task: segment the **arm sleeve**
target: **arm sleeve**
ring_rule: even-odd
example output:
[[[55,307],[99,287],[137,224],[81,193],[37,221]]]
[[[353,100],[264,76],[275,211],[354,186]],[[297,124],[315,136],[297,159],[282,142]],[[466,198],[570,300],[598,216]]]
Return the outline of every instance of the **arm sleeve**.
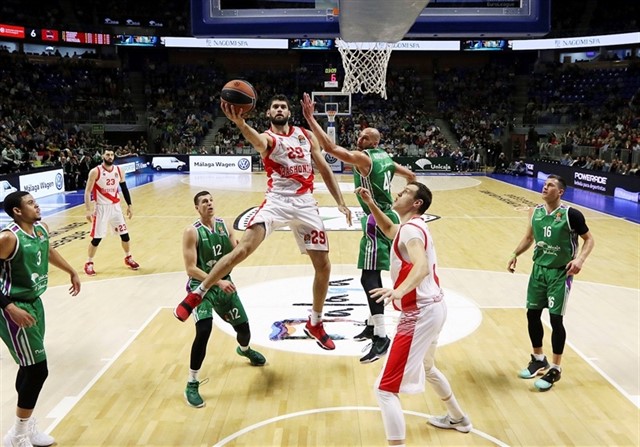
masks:
[[[123,196],[127,204],[127,205],[131,205],[131,198],[130,193],[127,186],[126,182],[123,182],[120,184]]]
[[[587,225],[586,226],[586,221],[583,214],[578,210],[572,207],[570,207],[568,211],[568,218],[570,226],[579,236],[585,234],[590,231]]]
[[[0,292],[0,309],[3,309],[7,307],[8,305],[12,303],[12,302],[4,293]]]

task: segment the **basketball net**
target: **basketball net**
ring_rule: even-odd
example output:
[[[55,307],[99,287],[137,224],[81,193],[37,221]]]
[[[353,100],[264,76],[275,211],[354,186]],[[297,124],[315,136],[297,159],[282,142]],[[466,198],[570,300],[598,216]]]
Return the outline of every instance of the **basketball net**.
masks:
[[[394,44],[385,42],[346,42],[341,39],[336,39],[336,44],[341,55],[345,76],[342,92],[349,93],[361,93],[365,94],[374,93],[380,94],[382,98],[387,99],[386,88],[386,76],[388,64]]]

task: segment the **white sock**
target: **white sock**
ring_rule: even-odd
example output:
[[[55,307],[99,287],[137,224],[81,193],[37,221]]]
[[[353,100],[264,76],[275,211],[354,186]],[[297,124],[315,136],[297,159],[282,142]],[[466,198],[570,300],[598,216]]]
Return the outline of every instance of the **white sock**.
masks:
[[[450,398],[444,401],[448,413],[452,420],[455,422],[461,421],[464,417],[464,414],[459,405],[455,396],[452,394]]]
[[[87,262],[93,262],[93,258],[92,257],[88,257],[87,260]]]
[[[240,350],[243,352],[247,352],[249,350],[249,346],[243,347],[245,346],[239,346]]]
[[[22,435],[27,434],[28,430],[28,425],[30,418],[24,418],[16,417],[16,421],[14,427],[14,435]]]
[[[384,320],[384,314],[379,314],[375,315],[372,315],[371,318],[374,328],[374,335],[380,337],[386,337],[386,330]]]
[[[554,368],[561,372],[562,372],[562,368],[560,367],[561,366],[553,363],[550,366],[550,368]]]
[[[201,295],[199,296],[203,296],[207,293],[208,289],[206,287],[205,289],[201,283],[194,291],[194,293]]]
[[[533,354],[534,358],[539,361],[543,361],[545,359],[545,355],[543,354]]]
[[[199,380],[198,378],[199,370],[194,370],[190,369],[189,372],[189,382],[198,382]]]
[[[315,326],[319,324],[322,320],[322,312],[317,312],[312,310],[310,316],[311,325]]]

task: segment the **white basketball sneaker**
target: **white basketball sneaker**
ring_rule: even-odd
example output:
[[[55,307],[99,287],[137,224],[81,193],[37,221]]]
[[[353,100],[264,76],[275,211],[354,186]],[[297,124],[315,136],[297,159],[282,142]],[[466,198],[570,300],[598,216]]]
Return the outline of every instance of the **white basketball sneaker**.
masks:
[[[55,443],[55,439],[51,436],[45,433],[41,432],[37,429],[37,422],[35,418],[31,417],[28,423],[28,434],[29,440],[34,447],[46,447],[50,446]]]
[[[10,430],[3,439],[3,447],[33,447],[33,444],[31,443],[27,434],[19,435],[20,436],[14,435],[12,430]]]

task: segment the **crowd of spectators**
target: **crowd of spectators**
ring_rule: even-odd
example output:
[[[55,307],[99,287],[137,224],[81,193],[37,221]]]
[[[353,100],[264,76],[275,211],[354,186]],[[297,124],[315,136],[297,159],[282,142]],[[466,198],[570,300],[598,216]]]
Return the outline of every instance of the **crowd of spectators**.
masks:
[[[591,69],[588,64],[540,64],[532,76],[529,85],[529,101],[525,109],[523,121],[541,124],[566,124],[588,122],[600,115],[614,113],[625,106],[640,87],[640,64],[634,62],[620,68]]]
[[[456,170],[463,171],[501,164],[505,132],[512,128],[515,116],[513,101],[515,66],[496,57],[484,66],[434,71],[432,92],[426,91],[429,84],[424,73],[410,68],[403,70],[391,68],[387,74],[387,100],[375,95],[353,94],[351,115],[336,119],[338,143],[345,147],[354,147],[360,130],[366,127],[377,127],[383,135],[383,145],[392,156],[450,157]],[[100,65],[88,61],[59,58],[53,63],[34,63],[26,55],[0,53],[0,146],[3,172],[62,162],[61,151],[69,150],[64,159],[75,173],[85,152],[105,147],[108,143],[80,128],[82,122],[122,122],[129,114],[133,123],[137,117],[131,103],[130,74],[114,65]],[[622,173],[635,172],[640,141],[638,115],[625,106],[634,90],[640,87],[640,73],[637,65],[631,64],[622,69],[590,70],[573,65],[568,67],[551,64],[531,78],[535,103],[553,108],[553,98],[573,98],[575,110],[588,110],[579,125],[564,133],[551,133],[541,140],[532,127],[523,148],[514,144],[512,154],[514,162],[521,156],[561,157],[554,152],[560,148],[567,164]],[[149,60],[143,65],[141,94],[146,105],[151,151],[158,153],[208,153],[231,154],[252,152],[235,126],[220,117],[219,91],[230,76],[217,64],[177,65]],[[245,71],[242,76],[253,83],[259,93],[256,111],[247,118],[250,124],[260,129],[268,127],[263,113],[274,93],[288,92],[293,111],[293,124],[305,126],[299,110],[300,94],[317,90],[322,81],[323,70],[310,70],[307,64],[292,68]],[[445,119],[455,138],[446,138],[435,117]],[[436,113],[426,113],[425,98],[431,95],[435,98]],[[121,148],[119,155],[139,152],[141,143]],[[214,139],[211,147],[203,148],[202,140],[212,130]],[[75,186],[82,183],[78,175]]]
[[[172,66],[165,63],[148,62],[144,74],[145,81],[144,92],[149,123],[153,135],[156,152],[191,153],[199,147],[203,138],[213,126],[215,119],[219,113],[219,92],[226,81],[226,77],[223,70],[213,64],[201,65],[186,65]]]
[[[127,84],[127,75],[119,68],[103,67],[87,60],[79,59],[57,58],[54,63],[33,63],[24,55],[0,52],[0,89],[7,104],[35,110],[39,113],[51,116],[64,123],[121,122],[136,122],[137,118],[129,99],[129,88]]]
[[[503,151],[502,136],[513,125],[514,117],[513,96],[515,76],[515,66],[498,62],[491,62],[482,67],[442,70],[434,74],[435,95],[438,103],[438,110],[449,122],[451,127],[459,141],[460,147],[465,156],[475,159],[480,159],[488,166],[495,166],[499,154]]]

